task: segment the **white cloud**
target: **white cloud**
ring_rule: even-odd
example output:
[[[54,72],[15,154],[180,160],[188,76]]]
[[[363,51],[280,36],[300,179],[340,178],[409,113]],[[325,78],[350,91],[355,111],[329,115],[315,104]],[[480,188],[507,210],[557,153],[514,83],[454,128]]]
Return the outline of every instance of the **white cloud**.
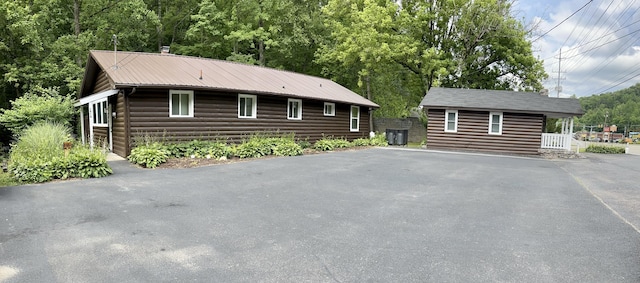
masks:
[[[561,75],[562,96],[578,95],[583,96],[618,90],[640,82],[640,76],[630,79],[631,75],[640,71],[640,18],[640,1],[626,0],[610,0],[594,1],[564,22],[570,15],[586,4],[589,0],[542,0],[534,2],[521,0],[514,4],[515,14],[520,18],[524,17],[526,23],[538,23],[538,34],[549,33],[533,43],[533,49],[537,57],[545,60],[544,65],[549,78],[544,84],[550,91],[550,95],[555,95],[558,73],[558,57],[562,47]]]

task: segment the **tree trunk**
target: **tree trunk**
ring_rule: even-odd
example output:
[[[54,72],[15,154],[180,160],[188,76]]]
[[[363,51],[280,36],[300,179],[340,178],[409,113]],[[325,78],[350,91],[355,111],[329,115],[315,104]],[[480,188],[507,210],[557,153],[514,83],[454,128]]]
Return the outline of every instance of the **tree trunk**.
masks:
[[[372,101],[372,97],[370,87],[370,75],[368,75],[365,77],[366,89],[367,99],[371,101]],[[369,126],[370,132],[372,132],[374,131],[373,126],[373,116],[371,112],[372,111],[368,111],[369,115]]]
[[[74,0],[73,7],[73,17],[74,17],[73,21],[74,27],[74,33],[76,41],[76,45],[79,42],[77,42],[80,32],[81,32],[80,21],[80,1],[82,0]],[[75,61],[78,66],[82,66],[82,61],[80,57],[81,56],[76,56]]]
[[[157,41],[158,45],[158,49],[159,51],[162,50],[163,42],[163,29],[164,25],[160,24],[157,29],[158,37]],[[158,0],[157,14],[158,14],[159,21],[162,23],[162,9],[161,4],[162,0]]]
[[[264,42],[262,38],[259,38],[258,40],[259,64],[260,66],[264,66],[265,65],[264,50]],[[263,26],[263,21],[261,17],[258,24],[259,28],[262,28]]]

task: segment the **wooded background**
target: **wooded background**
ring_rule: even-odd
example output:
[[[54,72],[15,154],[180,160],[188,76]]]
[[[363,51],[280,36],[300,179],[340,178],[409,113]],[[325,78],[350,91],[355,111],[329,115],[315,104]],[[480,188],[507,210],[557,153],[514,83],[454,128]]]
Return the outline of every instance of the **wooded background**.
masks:
[[[541,62],[532,55],[531,44],[528,40],[533,32],[512,15],[510,0],[450,0],[432,1],[402,0],[401,4],[386,0],[80,0],[13,0],[0,2],[0,24],[6,28],[0,30],[0,69],[3,75],[0,85],[0,108],[10,108],[10,101],[30,91],[54,88],[62,95],[76,95],[90,49],[113,50],[113,35],[117,35],[117,49],[124,51],[159,52],[160,46],[171,45],[171,53],[244,62],[330,78],[381,105],[381,109],[375,112],[377,117],[400,117],[408,115],[431,86],[501,89],[541,90],[541,80],[547,77]]]

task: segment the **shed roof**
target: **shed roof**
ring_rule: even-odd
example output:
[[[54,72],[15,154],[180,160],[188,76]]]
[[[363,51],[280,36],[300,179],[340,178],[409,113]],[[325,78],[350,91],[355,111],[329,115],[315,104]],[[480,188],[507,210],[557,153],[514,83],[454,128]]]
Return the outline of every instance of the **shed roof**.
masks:
[[[498,90],[462,89],[434,87],[430,89],[423,99],[420,105],[425,108],[438,109],[444,109],[449,108],[475,110],[492,111],[505,111],[523,113],[543,114],[548,116],[558,118],[563,117],[580,116],[583,112],[579,100],[574,98],[555,98],[546,96],[536,92],[522,92]]]
[[[134,87],[202,89],[293,97],[345,103],[378,108],[378,105],[350,90],[330,80],[322,78],[276,69],[220,60],[168,54],[131,52],[118,52],[115,57],[113,51],[95,51],[90,51],[89,59],[79,96],[85,96],[90,94],[93,75],[101,69],[105,71],[111,82],[113,88]],[[117,67],[114,69],[114,61],[117,57]]]

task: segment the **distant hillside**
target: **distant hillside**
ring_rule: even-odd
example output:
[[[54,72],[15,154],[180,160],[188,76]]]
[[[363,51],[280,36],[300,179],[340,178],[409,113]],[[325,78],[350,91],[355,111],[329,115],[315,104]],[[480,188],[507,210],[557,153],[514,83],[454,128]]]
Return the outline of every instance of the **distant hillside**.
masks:
[[[586,114],[578,119],[578,127],[585,126],[596,126],[601,127],[605,125],[618,125],[618,132],[629,131],[636,131],[640,130],[640,83],[625,89],[619,90],[615,92],[608,93],[586,97],[582,97],[579,99]],[[598,131],[598,128],[593,129]]]

